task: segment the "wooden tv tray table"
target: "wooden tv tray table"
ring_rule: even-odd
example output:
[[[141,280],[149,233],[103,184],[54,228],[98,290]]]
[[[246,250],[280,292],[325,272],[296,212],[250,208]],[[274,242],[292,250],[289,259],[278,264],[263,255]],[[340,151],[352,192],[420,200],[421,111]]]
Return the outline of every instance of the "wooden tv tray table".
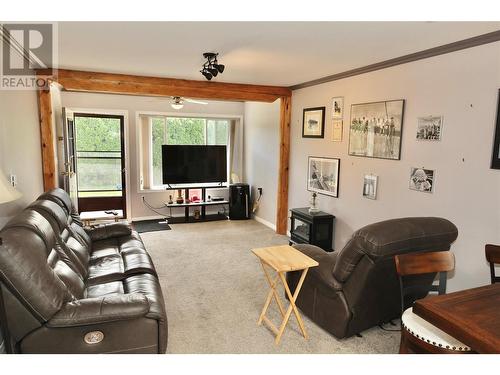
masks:
[[[437,296],[431,296],[416,301],[413,307],[413,312],[429,322],[462,342],[478,353],[500,353],[500,283],[490,285]]]
[[[117,222],[121,219],[123,219],[123,210],[110,210],[108,211],[113,211],[117,213],[117,214],[118,215],[108,214],[104,211],[93,211],[81,212],[80,214],[80,218],[85,226],[90,226],[92,221],[103,220],[113,220]]]
[[[307,340],[307,336],[303,322],[295,303],[309,268],[319,266],[316,261],[290,246],[285,245],[279,246],[252,249],[252,251],[260,260],[265,276],[270,287],[265,303],[257,324],[261,325],[264,321],[276,336],[275,341],[275,345],[279,344],[285,328],[293,311],[303,335]],[[267,318],[266,313],[273,297],[277,304],[283,319],[279,329]],[[297,271],[303,270],[294,293],[292,294],[286,280],[286,272]],[[279,279],[283,285],[286,294],[290,302],[289,308],[285,311],[276,289]],[[266,268],[266,266],[272,268],[278,275],[273,279]]]

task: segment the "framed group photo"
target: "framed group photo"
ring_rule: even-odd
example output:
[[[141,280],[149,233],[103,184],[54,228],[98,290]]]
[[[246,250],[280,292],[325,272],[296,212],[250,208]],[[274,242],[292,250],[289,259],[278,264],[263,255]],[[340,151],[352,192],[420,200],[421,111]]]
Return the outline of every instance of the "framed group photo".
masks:
[[[417,120],[417,131],[416,138],[417,140],[440,141],[442,136],[443,118],[442,116],[430,116],[426,117],[419,117]]]
[[[339,176],[340,160],[341,159],[335,158],[312,157],[311,155],[308,159],[307,190],[334,197],[338,197]]]
[[[400,160],[404,109],[404,99],[351,105],[351,116],[349,130],[349,155],[396,160]]]
[[[325,107],[316,107],[314,108],[307,108],[303,110],[303,117],[302,138],[324,138],[325,120]]]

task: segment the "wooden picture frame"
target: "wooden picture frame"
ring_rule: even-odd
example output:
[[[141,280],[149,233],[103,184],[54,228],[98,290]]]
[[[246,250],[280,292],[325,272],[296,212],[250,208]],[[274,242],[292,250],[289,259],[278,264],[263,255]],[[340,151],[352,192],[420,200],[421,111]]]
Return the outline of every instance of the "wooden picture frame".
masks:
[[[329,158],[309,156],[308,161],[307,190],[313,192],[334,197],[338,197],[339,183],[340,159],[336,158]]]
[[[500,89],[499,89],[497,109],[496,124],[494,139],[492,156],[491,165],[491,169],[500,169]]]
[[[305,108],[303,111],[303,115],[302,138],[324,138],[325,122],[325,111],[326,107],[316,107],[312,108]]]

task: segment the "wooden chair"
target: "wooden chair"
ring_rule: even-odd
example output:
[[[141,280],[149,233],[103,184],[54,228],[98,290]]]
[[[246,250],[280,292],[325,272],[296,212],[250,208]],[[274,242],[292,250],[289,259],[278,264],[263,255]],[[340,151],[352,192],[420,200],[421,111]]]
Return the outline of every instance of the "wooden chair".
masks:
[[[487,261],[490,263],[490,267],[491,283],[493,284],[499,282],[500,282],[500,276],[496,276],[495,271],[495,264],[500,264],[500,246],[498,245],[487,244],[486,246],[485,244],[485,253]]]
[[[429,292],[436,292],[444,295],[446,290],[447,272],[454,270],[455,261],[453,253],[449,251],[439,251],[441,252],[413,253],[395,256],[396,269],[400,281],[401,303],[402,309],[400,354],[413,353],[428,353],[444,354],[471,353],[471,349],[462,343],[417,315],[413,313],[412,305],[415,299],[421,298]],[[419,285],[414,282],[410,283],[412,276],[428,274],[431,278],[435,273],[439,273],[438,285]]]

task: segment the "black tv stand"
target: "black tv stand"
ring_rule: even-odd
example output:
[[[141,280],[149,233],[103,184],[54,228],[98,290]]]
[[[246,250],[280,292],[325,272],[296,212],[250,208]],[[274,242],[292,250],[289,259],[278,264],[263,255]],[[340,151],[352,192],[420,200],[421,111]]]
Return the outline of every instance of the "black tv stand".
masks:
[[[182,203],[165,203],[165,206],[169,208],[182,207],[186,208],[184,217],[171,217],[168,219],[169,223],[183,223],[202,222],[218,220],[227,220],[229,216],[221,214],[214,214],[206,215],[206,206],[229,205],[229,200],[215,201],[207,200],[206,189],[220,188],[220,186],[208,186],[210,187],[202,186],[198,187],[194,186],[195,187],[186,187],[177,189],[173,188],[172,189],[185,191],[185,200],[189,195],[189,190],[194,189],[202,189],[202,196],[200,201],[186,203],[185,201]],[[200,219],[196,219],[194,216],[190,216],[190,207],[201,207]]]

